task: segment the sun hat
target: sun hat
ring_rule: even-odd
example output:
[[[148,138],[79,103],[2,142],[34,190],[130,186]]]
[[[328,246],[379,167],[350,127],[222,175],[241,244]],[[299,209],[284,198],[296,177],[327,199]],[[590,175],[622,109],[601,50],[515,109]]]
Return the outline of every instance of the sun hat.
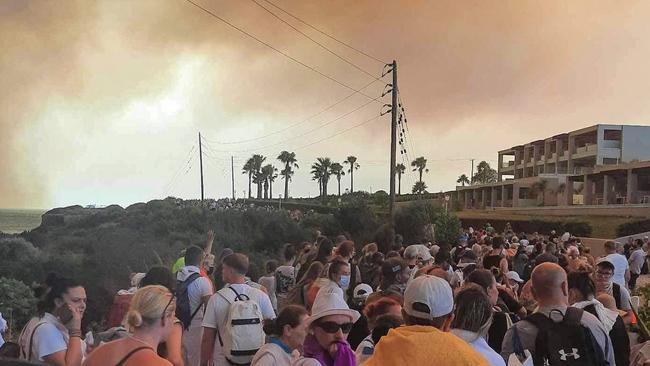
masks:
[[[431,320],[435,318],[450,314],[453,310],[453,293],[449,283],[442,278],[430,275],[422,275],[410,281],[408,284],[404,294],[404,311],[412,317]]]
[[[363,283],[357,285],[354,289],[353,293],[353,297],[356,299],[364,299],[368,297],[369,295],[373,293],[373,291],[370,285]]]
[[[414,244],[406,247],[403,254],[404,258],[407,259],[417,258],[418,256],[418,246]]]
[[[327,292],[319,291],[316,297],[311,310],[311,314],[305,321],[308,328],[311,324],[311,323],[321,318],[333,315],[343,315],[351,317],[351,322],[354,323],[360,318],[360,314],[357,310],[351,310],[341,295],[333,292]]]
[[[516,271],[510,271],[506,273],[507,278],[514,281],[519,283],[523,283],[524,282]]]

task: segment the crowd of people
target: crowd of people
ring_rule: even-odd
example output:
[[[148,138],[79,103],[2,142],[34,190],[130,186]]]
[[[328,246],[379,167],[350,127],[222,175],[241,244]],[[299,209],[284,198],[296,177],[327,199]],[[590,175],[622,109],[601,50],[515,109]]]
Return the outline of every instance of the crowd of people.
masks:
[[[51,274],[38,290],[38,311],[22,330],[17,344],[5,343],[0,350],[0,354],[57,366],[134,365],[172,365],[176,366],[241,365],[265,366],[280,365],[324,366],[385,365],[602,365],[650,365],[650,342],[631,346],[629,326],[637,321],[630,295],[640,275],[647,272],[648,237],[622,244],[611,241],[604,244],[605,255],[596,259],[578,238],[565,234],[515,233],[508,224],[500,233],[488,224],[482,229],[465,228],[455,243],[419,243],[404,246],[399,237],[390,251],[382,253],[374,242],[358,248],[345,234],[332,238],[319,235],[315,241],[284,245],[281,261],[267,261],[262,278],[251,280],[249,256],[224,248],[217,259],[211,252],[214,235],[210,231],[205,247],[189,246],[172,268],[154,267],[145,274],[133,275],[132,288],[119,293],[107,322],[107,331],[82,333],[82,322],[87,300],[83,284]]]

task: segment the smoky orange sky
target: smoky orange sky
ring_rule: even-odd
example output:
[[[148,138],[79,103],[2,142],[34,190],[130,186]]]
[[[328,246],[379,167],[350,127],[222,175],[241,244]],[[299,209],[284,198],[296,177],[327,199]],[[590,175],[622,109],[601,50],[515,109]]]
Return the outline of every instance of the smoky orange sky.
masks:
[[[292,196],[316,196],[319,187],[310,178],[309,167],[316,157],[325,156],[341,162],[347,155],[357,155],[361,168],[355,175],[355,189],[388,189],[389,115],[351,129],[378,114],[381,104],[390,102],[388,96],[338,120],[334,120],[369,101],[359,94],[307,121],[286,129],[350,94],[350,90],[311,71],[225,25],[184,0],[50,1],[2,0],[0,8],[0,207],[43,208],[73,204],[128,204],[172,195],[187,198],[199,197],[197,135],[199,131],[206,137],[205,180],[207,197],[230,196],[230,156],[235,156],[236,194],[241,197],[248,183],[240,168],[247,157],[258,151],[279,167],[275,158],[281,150],[296,151],[300,166],[290,186]],[[409,118],[408,158],[427,157],[430,171],[424,178],[431,192],[452,189],[459,174],[470,172],[470,157],[495,163],[497,150],[597,123],[642,124],[650,123],[650,72],[647,65],[650,54],[650,1],[601,2],[597,1],[315,1],[271,0],[278,5],[340,39],[386,61],[398,60],[399,86]],[[280,22],[250,0],[195,0],[201,5],[302,62],[356,89],[373,80]],[[273,8],[263,0],[257,1],[345,58],[380,77],[382,65],[327,38]],[[378,81],[363,92],[374,97],[380,95],[384,85]],[[412,173],[403,179],[402,191],[409,191],[415,178]],[[230,144],[221,143],[269,136],[255,141]],[[274,195],[283,192],[279,178],[274,187]],[[329,192],[336,191],[336,179],[331,180]],[[342,190],[350,186],[347,175],[342,182]]]

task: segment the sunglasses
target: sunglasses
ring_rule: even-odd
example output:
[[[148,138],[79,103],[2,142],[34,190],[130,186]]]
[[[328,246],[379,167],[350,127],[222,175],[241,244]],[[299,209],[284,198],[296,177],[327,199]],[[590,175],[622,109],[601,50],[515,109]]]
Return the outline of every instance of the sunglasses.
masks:
[[[175,299],[175,295],[174,293],[170,291],[171,293],[171,297],[169,301],[165,307],[163,311],[161,316],[161,320],[164,320],[166,316],[167,312],[167,311]]]
[[[327,333],[333,334],[339,331],[339,329],[344,333],[346,334],[350,332],[354,323],[350,323],[352,322],[347,323],[339,324],[335,322],[325,321],[323,322],[319,322],[315,325],[322,329]]]

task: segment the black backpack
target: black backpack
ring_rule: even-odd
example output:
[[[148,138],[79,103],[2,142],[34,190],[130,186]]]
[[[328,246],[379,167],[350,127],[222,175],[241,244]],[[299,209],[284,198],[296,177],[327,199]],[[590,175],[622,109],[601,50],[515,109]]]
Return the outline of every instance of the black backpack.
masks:
[[[188,288],[190,284],[200,277],[200,273],[193,273],[184,281],[177,281],[176,296],[176,307],[175,316],[181,321],[184,330],[189,329],[192,320],[196,315],[202,306],[199,306],[192,314],[191,309]]]
[[[578,308],[568,307],[561,322],[556,322],[541,313],[536,313],[524,319],[537,327],[538,331],[535,343],[535,351],[533,356],[534,366],[540,366],[548,365],[553,366],[605,366],[609,365],[602,351],[590,330],[582,325],[580,321],[584,311]],[[552,310],[550,316],[556,313],[563,315],[559,310]]]

